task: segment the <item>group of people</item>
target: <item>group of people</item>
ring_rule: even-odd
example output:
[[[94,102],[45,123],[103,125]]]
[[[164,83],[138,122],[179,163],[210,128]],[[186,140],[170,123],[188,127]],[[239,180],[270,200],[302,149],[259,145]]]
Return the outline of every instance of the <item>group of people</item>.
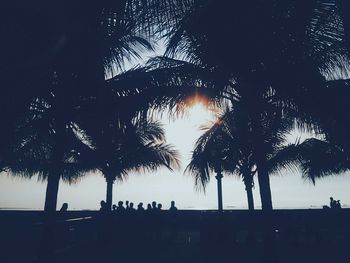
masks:
[[[332,197],[330,197],[330,208],[333,209],[341,209],[341,207],[340,200],[336,200]]]
[[[155,201],[152,202],[152,204],[147,204],[147,208],[146,209],[143,207],[143,203],[141,201],[137,206],[137,208],[134,207],[134,203],[133,202],[125,201],[125,207],[123,201],[118,201],[118,205],[114,204],[112,206],[112,211],[119,214],[123,214],[128,213],[130,214],[134,212],[159,212],[163,211],[162,208],[162,204]],[[105,201],[102,200],[100,203],[101,207],[100,206],[100,211],[103,212],[107,210],[107,206]],[[177,209],[175,205],[175,201],[171,201],[171,205],[169,209],[169,212],[175,212],[178,210]]]
[[[334,210],[341,209],[341,207],[340,200],[336,200],[332,197],[330,197],[330,204],[329,206],[325,205],[324,204],[323,209],[330,209]]]

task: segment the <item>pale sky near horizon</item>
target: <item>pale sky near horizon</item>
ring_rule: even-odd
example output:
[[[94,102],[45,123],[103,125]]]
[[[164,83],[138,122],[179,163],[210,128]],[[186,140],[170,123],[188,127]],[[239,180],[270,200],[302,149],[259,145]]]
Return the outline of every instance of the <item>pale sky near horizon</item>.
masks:
[[[169,207],[171,200],[175,200],[178,208],[183,209],[217,209],[217,201],[216,182],[213,177],[205,193],[195,190],[193,177],[184,175],[183,171],[187,164],[196,139],[200,136],[199,126],[206,123],[213,116],[199,107],[195,107],[188,116],[174,120],[168,120],[166,113],[162,116],[161,120],[165,128],[168,142],[172,144],[180,151],[182,163],[182,169],[172,173],[164,169],[152,174],[131,174],[127,180],[115,184],[113,191],[113,203],[122,200],[128,200],[136,204],[142,202],[146,205],[154,200],[163,204],[164,209]],[[323,205],[328,204],[330,195],[340,200],[344,207],[350,206],[350,174],[326,178],[318,181],[315,186],[303,180],[297,171],[286,171],[281,175],[271,176],[271,185],[274,208],[319,208]],[[5,174],[0,174],[0,208],[33,209],[42,210],[44,205],[46,182],[37,182],[36,178],[31,179],[15,178]],[[102,176],[98,174],[89,174],[77,184],[71,185],[61,182],[58,197],[58,208],[66,201],[69,205],[69,209],[98,209],[100,200],[105,199],[106,183]],[[243,183],[240,178],[233,176],[224,176],[223,181],[223,200],[225,209],[247,209],[247,201]],[[261,208],[257,179],[254,191],[255,205],[257,209]],[[296,133],[291,135],[291,142],[301,135]]]

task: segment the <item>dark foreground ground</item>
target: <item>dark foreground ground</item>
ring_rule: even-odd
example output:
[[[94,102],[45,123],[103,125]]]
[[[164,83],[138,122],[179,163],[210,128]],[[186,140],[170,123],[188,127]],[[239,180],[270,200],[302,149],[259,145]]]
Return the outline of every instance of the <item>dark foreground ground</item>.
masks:
[[[159,215],[129,215],[105,217],[94,211],[74,211],[58,216],[58,222],[55,228],[54,249],[54,262],[119,262],[123,263],[134,262],[204,262],[238,262],[306,263],[319,262],[350,262],[350,209],[343,209],[338,211],[324,210],[277,210],[268,216],[259,211],[252,213],[245,211],[226,211],[221,215],[213,211],[179,211],[175,217],[166,213]],[[35,262],[42,251],[41,246],[43,227],[43,212],[27,211],[0,211],[0,262]]]

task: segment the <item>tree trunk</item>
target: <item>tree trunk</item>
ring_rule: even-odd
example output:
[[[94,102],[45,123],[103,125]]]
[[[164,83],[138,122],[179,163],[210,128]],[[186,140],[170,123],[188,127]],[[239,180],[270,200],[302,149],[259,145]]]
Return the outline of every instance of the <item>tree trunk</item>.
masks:
[[[47,184],[45,201],[44,210],[47,218],[51,220],[54,220],[56,211],[57,203],[58,190],[59,186],[60,176],[57,172],[53,172],[48,176],[48,180]]]
[[[44,226],[43,233],[39,255],[39,262],[50,262],[53,260],[54,256],[55,231],[57,200],[59,186],[60,176],[59,167],[58,169],[54,164],[50,171],[47,184],[44,208]]]
[[[262,205],[262,209],[266,211],[270,211],[273,209],[272,204],[272,200],[270,184],[269,177],[268,173],[263,165],[259,164],[257,168],[258,168],[258,178],[260,193],[261,201]]]
[[[221,212],[223,211],[223,206],[222,189],[222,181],[223,175],[222,177],[221,171],[218,171],[216,176],[217,182],[218,198],[218,211]]]
[[[106,179],[107,183],[106,201],[106,207],[107,211],[110,211],[112,206],[112,200],[113,186],[114,180],[108,179]]]
[[[272,211],[272,202],[271,191],[270,187],[269,176],[266,166],[267,155],[266,152],[269,151],[265,149],[266,145],[265,144],[265,137],[264,132],[263,134],[264,129],[270,129],[262,126],[263,120],[259,113],[257,114],[252,121],[253,125],[252,127],[253,143],[255,146],[254,154],[258,173],[258,180],[261,200],[262,210],[267,211]]]
[[[249,211],[253,211],[254,209],[254,202],[252,189],[252,185],[248,185],[250,186],[246,186],[247,197],[248,203],[248,207]]]
[[[249,211],[253,211],[254,209],[254,201],[252,189],[253,187],[253,175],[248,167],[243,167],[243,172],[242,177],[243,175],[243,181],[245,185],[245,189],[247,194],[248,207]]]
[[[257,168],[258,168],[258,179],[263,213],[261,219],[261,224],[263,231],[263,249],[262,262],[276,262],[275,256],[274,237],[273,239],[274,234],[273,227],[273,212],[271,192],[269,177],[269,175],[264,165],[260,163]]]

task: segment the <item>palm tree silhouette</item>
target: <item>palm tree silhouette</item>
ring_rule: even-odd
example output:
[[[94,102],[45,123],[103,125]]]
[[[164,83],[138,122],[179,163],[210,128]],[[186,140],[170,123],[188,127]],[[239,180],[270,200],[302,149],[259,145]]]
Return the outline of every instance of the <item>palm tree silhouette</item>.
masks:
[[[180,164],[177,151],[170,145],[166,144],[164,131],[158,122],[141,119],[135,119],[123,124],[115,122],[104,123],[103,126],[96,125],[85,130],[91,141],[91,149],[81,154],[79,159],[84,163],[88,163],[103,174],[106,180],[107,184],[106,201],[108,210],[111,210],[112,200],[112,192],[114,180],[124,180],[131,171],[153,171],[163,166],[171,170],[179,167]]]
[[[40,179],[47,181],[44,209],[44,227],[42,243],[42,250],[40,256],[47,260],[52,257],[54,242],[54,226],[56,215],[56,208],[59,183],[61,179],[71,182],[76,182],[87,170],[91,170],[88,165],[79,162],[78,157],[81,152],[85,151],[88,147],[84,142],[79,139],[80,127],[77,125],[75,112],[77,107],[74,97],[64,98],[65,104],[62,108],[63,102],[62,92],[55,92],[62,88],[54,75],[52,87],[46,98],[38,98],[34,99],[28,108],[26,114],[22,117],[23,119],[17,127],[14,136],[16,139],[10,153],[8,152],[3,162],[7,170],[13,174],[31,178],[34,175],[38,175]]]
[[[3,34],[13,40],[11,35],[16,36],[15,40],[22,40],[20,46],[25,48],[17,49],[18,45],[8,44],[8,58],[12,58],[14,62],[9,64],[9,69],[4,85],[21,88],[21,92],[17,92],[19,107],[10,107],[15,121],[7,135],[15,130],[18,136],[12,144],[3,148],[5,152],[1,154],[3,166],[18,174],[30,176],[36,171],[48,180],[45,202],[46,224],[51,233],[55,215],[59,182],[61,177],[73,178],[86,169],[91,169],[88,163],[81,166],[76,160],[77,155],[86,150],[87,145],[80,138],[82,131],[78,123],[79,117],[88,113],[82,111],[91,99],[98,101],[99,105],[103,105],[109,93],[105,91],[105,78],[108,71],[111,75],[116,68],[121,68],[126,60],[136,57],[144,48],[152,49],[146,38],[156,31],[162,30],[160,26],[156,29],[156,21],[162,23],[166,17],[171,21],[170,16],[178,18],[184,8],[169,9],[171,0],[165,5],[158,2],[128,0],[119,2],[107,1],[93,3],[62,1],[53,7],[39,4],[27,5],[29,12],[18,12],[17,5],[6,7],[19,18],[13,19],[8,23],[12,28]],[[25,37],[35,30],[38,41],[29,41],[25,38],[17,37],[21,34],[9,32],[25,25],[32,25],[34,20],[34,27],[25,32]],[[20,71],[25,71],[20,82],[16,80]],[[49,247],[53,239],[49,237],[44,242]],[[27,16],[31,11],[39,16]],[[47,252],[52,254],[52,248],[47,248]],[[39,20],[42,27],[35,26]],[[21,64],[15,61],[24,58]],[[28,55],[32,50],[34,57]],[[3,98],[11,99],[12,95]],[[10,16],[6,14],[5,21]],[[17,56],[10,56],[17,52]],[[98,105],[94,110],[99,110]],[[22,18],[21,13],[25,13]]]
[[[253,211],[254,205],[252,192],[253,182],[253,177],[255,173],[261,176],[261,172],[259,164],[261,152],[265,153],[264,166],[264,170],[268,174],[279,171],[283,168],[290,168],[295,166],[293,154],[285,149],[285,145],[287,140],[286,135],[293,127],[293,118],[287,115],[282,115],[281,111],[277,107],[275,108],[268,102],[270,98],[267,93],[264,98],[260,101],[261,106],[266,107],[260,112],[267,115],[259,122],[263,138],[259,138],[263,143],[258,144],[254,130],[255,120],[253,117],[257,114],[251,105],[258,107],[256,99],[252,101],[248,98],[241,97],[230,110],[229,107],[212,127],[207,127],[205,132],[198,140],[192,155],[192,159],[187,169],[195,178],[195,184],[204,188],[210,179],[210,171],[221,171],[239,174],[242,178],[246,188],[249,209]],[[248,107],[253,110],[247,110]]]
[[[234,172],[235,168],[235,164],[233,160],[229,158],[227,151],[229,151],[229,147],[227,147],[228,140],[227,134],[221,133],[219,132],[217,127],[220,124],[214,124],[212,128],[208,129],[197,141],[192,156],[191,161],[188,165],[185,171],[193,175],[195,179],[195,185],[200,188],[204,189],[210,178],[210,172],[213,171],[216,173],[218,197],[218,210],[221,211],[223,210],[222,186],[222,182],[223,172]]]

